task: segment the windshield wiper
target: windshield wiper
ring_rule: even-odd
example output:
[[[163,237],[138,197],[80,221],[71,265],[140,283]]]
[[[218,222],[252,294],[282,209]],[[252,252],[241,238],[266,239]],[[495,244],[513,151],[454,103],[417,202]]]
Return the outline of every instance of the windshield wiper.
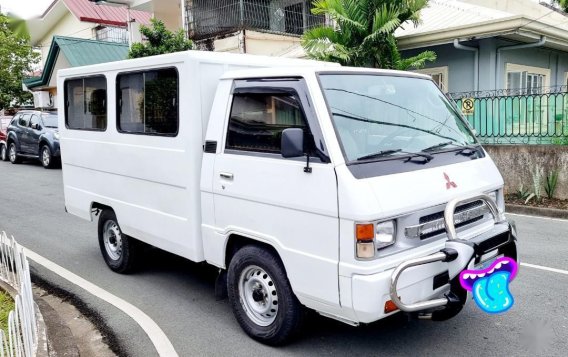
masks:
[[[413,157],[422,157],[426,159],[426,163],[433,159],[433,156],[428,154],[423,153],[407,152],[400,149],[392,149],[390,150],[384,150],[357,158],[357,161],[361,161],[363,160],[379,158],[391,155],[399,152],[405,154],[400,156],[402,158],[408,158],[407,162]]]
[[[384,150],[374,153],[362,156],[362,157],[357,158],[357,161],[375,158],[378,158],[391,155],[395,153],[400,152],[403,150],[401,149],[392,149],[388,150]]]
[[[470,156],[476,153],[478,153],[479,147],[477,144],[473,144],[473,145],[464,146],[463,148],[460,148],[460,150],[456,152],[456,155],[459,155]]]
[[[459,145],[452,141],[447,141],[449,142],[442,142],[442,143],[431,146],[422,150],[422,152],[427,152],[436,150],[444,147],[450,145],[455,145],[457,150],[456,155],[459,155],[470,156],[478,152],[477,148],[478,144],[464,145]]]
[[[445,147],[449,145],[462,146],[458,144],[457,144],[453,141],[446,141],[448,142],[443,142],[426,148],[421,151],[424,152],[432,151]]]

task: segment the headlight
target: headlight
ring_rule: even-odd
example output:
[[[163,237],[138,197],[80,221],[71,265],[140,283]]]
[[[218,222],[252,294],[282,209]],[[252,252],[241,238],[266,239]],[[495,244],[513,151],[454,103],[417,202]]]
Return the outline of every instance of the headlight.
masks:
[[[391,245],[395,243],[395,234],[396,236],[395,222],[391,220],[392,221],[381,222],[376,225],[376,234],[377,250]]]
[[[370,259],[375,257],[375,253],[377,249],[382,249],[395,243],[396,235],[396,229],[395,220],[387,221],[375,223],[366,223],[356,224],[355,228],[356,244],[356,257],[362,259]]]
[[[60,139],[60,135],[59,132],[54,132],[54,133],[53,135],[56,140],[59,140]]]

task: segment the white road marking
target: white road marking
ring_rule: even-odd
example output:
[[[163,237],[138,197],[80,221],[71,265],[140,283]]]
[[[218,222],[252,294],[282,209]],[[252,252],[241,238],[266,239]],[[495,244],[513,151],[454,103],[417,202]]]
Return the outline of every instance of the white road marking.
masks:
[[[566,219],[557,218],[541,216],[537,216],[520,214],[505,212],[506,215],[518,216],[523,217],[529,218],[540,219],[556,221],[567,223],[568,223],[568,220]]]
[[[543,266],[526,263],[520,263],[521,266],[529,267],[530,268],[548,271],[563,274],[568,275],[568,271],[560,269],[547,267]]]
[[[51,261],[36,253],[24,247],[26,256],[37,263],[54,272],[65,279],[107,302],[119,309],[131,317],[134,321],[138,323],[150,339],[160,356],[177,357],[178,355],[170,341],[160,327],[147,315],[135,306],[77,275]]]

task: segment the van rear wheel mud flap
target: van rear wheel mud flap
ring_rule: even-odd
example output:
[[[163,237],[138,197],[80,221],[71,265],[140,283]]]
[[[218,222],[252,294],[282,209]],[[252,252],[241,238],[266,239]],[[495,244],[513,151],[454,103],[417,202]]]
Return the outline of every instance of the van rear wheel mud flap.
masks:
[[[477,247],[471,242],[459,239],[458,240],[454,223],[454,214],[456,206],[461,203],[466,203],[478,200],[483,201],[488,207],[496,224],[505,221],[504,215],[498,209],[492,198],[484,194],[480,194],[450,201],[447,205],[444,214],[444,221],[448,237],[444,248],[438,252],[428,256],[407,260],[399,265],[394,271],[391,277],[390,294],[391,299],[401,311],[414,314],[420,314],[420,317],[439,321],[446,320],[455,316],[461,311],[467,299],[467,291],[461,287],[459,280],[459,273],[472,265],[474,260],[478,257]],[[434,262],[443,262],[448,264],[449,290],[443,297],[409,304],[402,302],[397,287],[398,280],[404,271],[412,267],[433,263]]]

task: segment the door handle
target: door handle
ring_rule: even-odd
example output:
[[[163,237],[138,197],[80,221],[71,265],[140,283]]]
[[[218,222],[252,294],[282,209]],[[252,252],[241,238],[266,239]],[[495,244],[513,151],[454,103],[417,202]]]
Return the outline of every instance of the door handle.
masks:
[[[221,172],[220,175],[221,178],[229,180],[233,180],[234,177],[232,173]]]

